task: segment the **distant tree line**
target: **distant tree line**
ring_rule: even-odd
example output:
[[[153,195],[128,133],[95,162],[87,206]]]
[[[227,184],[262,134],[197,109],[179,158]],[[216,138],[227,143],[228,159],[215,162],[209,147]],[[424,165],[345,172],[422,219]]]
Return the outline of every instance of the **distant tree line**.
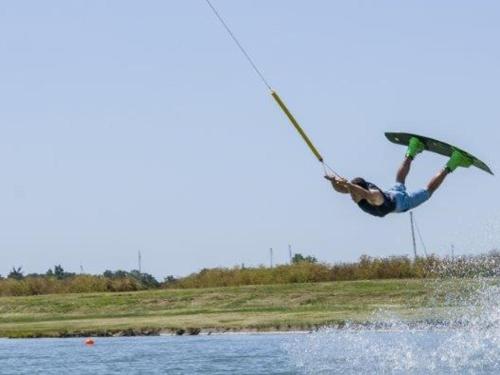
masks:
[[[57,265],[43,274],[24,274],[22,267],[13,267],[6,278],[0,277],[0,296],[17,296],[56,293],[113,292],[121,292],[163,288],[196,288],[293,283],[306,283],[357,280],[456,277],[500,277],[500,252],[494,251],[484,255],[461,257],[454,259],[431,256],[424,258],[411,259],[405,256],[375,257],[364,255],[357,262],[333,264],[321,263],[314,257],[295,254],[290,265],[281,265],[271,268],[263,266],[203,269],[198,272],[179,279],[169,275],[161,282],[148,273],[142,273],[137,270],[127,271],[106,271],[101,275],[76,274],[65,271],[61,265]]]
[[[429,278],[450,277],[500,277],[500,252],[493,251],[485,255],[462,257],[454,259],[437,257],[439,256],[420,257],[414,260],[406,256],[374,257],[363,255],[357,262],[332,264],[320,263],[314,257],[297,254],[293,257],[291,265],[280,265],[273,268],[264,267],[248,268],[242,267],[205,269],[178,280],[167,287],[184,288],[196,288],[272,284],[305,283],[336,281],[387,279]]]
[[[146,273],[142,273],[137,270],[127,271],[120,270],[116,271],[106,271],[101,275],[78,274],[65,271],[61,265],[56,265],[44,274],[31,273],[25,275],[21,267],[13,267],[5,279],[0,275],[0,296],[11,296],[34,295],[58,293],[108,292],[116,292],[135,291],[149,289],[159,288],[172,282],[173,277],[167,277],[163,283],[159,282],[150,274]]]

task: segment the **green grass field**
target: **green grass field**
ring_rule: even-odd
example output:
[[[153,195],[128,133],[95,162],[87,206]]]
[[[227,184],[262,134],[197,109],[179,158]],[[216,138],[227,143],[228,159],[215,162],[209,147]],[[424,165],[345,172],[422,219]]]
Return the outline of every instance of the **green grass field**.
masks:
[[[362,281],[235,287],[203,289],[170,289],[123,293],[64,294],[23,297],[0,297],[0,337],[36,337],[101,335],[157,332],[195,331],[199,329],[210,331],[243,330],[301,330],[331,324],[342,324],[346,322],[361,323],[373,321],[381,311],[408,321],[417,321],[440,318],[445,309],[443,295],[457,290],[456,283],[433,280],[379,280],[375,281]]]

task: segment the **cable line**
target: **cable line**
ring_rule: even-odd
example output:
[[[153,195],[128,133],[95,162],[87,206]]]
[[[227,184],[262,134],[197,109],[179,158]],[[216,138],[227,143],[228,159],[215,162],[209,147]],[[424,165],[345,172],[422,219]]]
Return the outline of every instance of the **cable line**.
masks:
[[[246,58],[254,70],[258,75],[262,81],[271,92],[272,90],[270,85],[256,65],[250,56],[243,47],[242,45],[231,30],[227,24],[216,9],[209,0],[206,0],[207,3],[221,23],[224,27],[235,43],[240,50]]]
[[[253,69],[270,92],[271,95],[280,108],[284,113],[311,151],[318,160],[322,164],[325,174],[329,171],[340,178],[341,176],[325,163],[323,158],[317,149],[291,112],[287,107],[276,91],[271,86],[251,57],[237,38],[210,0],[205,0],[206,2],[227,32]]]

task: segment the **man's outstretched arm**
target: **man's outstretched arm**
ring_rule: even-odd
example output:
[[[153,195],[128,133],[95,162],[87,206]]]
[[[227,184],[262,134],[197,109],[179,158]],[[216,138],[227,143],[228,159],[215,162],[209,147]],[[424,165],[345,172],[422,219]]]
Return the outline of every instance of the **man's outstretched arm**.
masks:
[[[342,178],[333,176],[325,176],[325,178],[331,182],[334,189],[336,191],[343,194],[350,194],[353,200],[357,203],[365,198],[369,203],[377,206],[383,204],[384,200],[383,195],[379,191],[373,190],[369,190],[365,189]]]
[[[325,175],[324,178],[330,181],[334,190],[340,193],[345,194],[349,194],[349,189],[348,187],[349,183],[347,180],[334,176]]]
[[[381,192],[377,190],[368,190],[355,184],[348,183],[348,188],[352,198],[356,203],[364,199],[374,206],[381,206],[384,202],[384,198]]]

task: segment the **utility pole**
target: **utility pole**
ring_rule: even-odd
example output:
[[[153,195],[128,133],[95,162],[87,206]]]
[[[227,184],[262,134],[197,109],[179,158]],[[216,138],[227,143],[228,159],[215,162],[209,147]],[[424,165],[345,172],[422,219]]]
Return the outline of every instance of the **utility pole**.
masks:
[[[452,262],[454,262],[455,254],[455,248],[454,244],[451,244],[451,258]]]
[[[270,248],[270,267],[273,268],[273,250],[274,249]]]
[[[417,251],[415,234],[414,221],[413,213],[414,212],[410,211],[410,221],[411,225],[412,241],[414,254],[414,258],[416,261],[417,257]]]
[[[139,273],[142,273],[142,259],[141,252],[139,249],[138,254],[138,267]]]
[[[292,248],[292,247],[289,243],[288,247],[289,253],[289,261],[291,265],[293,261]]]

